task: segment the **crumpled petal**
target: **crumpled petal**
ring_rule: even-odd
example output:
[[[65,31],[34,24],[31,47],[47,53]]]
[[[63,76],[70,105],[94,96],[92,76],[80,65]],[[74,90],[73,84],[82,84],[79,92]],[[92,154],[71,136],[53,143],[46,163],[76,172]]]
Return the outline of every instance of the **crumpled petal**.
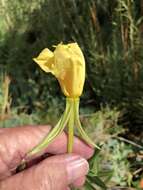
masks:
[[[41,68],[43,70],[46,72],[52,72],[50,73],[54,74],[54,55],[52,51],[51,51],[47,48],[46,48],[43,50],[42,51],[37,58],[33,58],[33,59]]]
[[[37,63],[38,63],[41,68],[46,72],[51,72],[58,80],[60,84],[62,90],[65,96],[74,98],[78,97],[82,94],[85,78],[85,62],[83,54],[80,48],[77,43],[70,43],[66,45],[60,43],[60,44],[56,46],[56,47],[53,53],[48,49],[47,48],[42,51],[38,57],[33,60]]]
[[[77,43],[71,43],[67,45],[59,44],[56,48],[54,52],[55,62],[55,73],[61,86],[62,90],[65,95],[65,96],[72,97],[79,97],[81,94],[83,90],[83,87],[85,79],[85,64],[84,57]]]

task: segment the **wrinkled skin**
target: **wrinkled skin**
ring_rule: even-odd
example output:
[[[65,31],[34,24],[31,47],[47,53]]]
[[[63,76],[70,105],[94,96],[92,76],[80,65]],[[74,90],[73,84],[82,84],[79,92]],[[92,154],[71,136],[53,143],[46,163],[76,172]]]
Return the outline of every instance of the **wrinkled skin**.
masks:
[[[92,156],[93,150],[85,144],[75,137],[74,142],[73,154],[66,154],[67,146],[67,137],[65,133],[56,138],[53,143],[48,146],[48,148],[41,153],[42,155],[45,153],[52,155],[43,159],[41,155],[36,155],[36,160],[35,157],[26,160],[30,163],[28,168],[18,173],[15,172],[17,167],[21,162],[27,152],[33,148],[47,134],[50,129],[48,126],[27,126],[23,127],[18,127],[6,129],[0,129],[0,190],[68,190],[70,185],[74,185],[76,187],[82,186],[84,184],[86,175],[88,172],[88,162],[85,160]]]

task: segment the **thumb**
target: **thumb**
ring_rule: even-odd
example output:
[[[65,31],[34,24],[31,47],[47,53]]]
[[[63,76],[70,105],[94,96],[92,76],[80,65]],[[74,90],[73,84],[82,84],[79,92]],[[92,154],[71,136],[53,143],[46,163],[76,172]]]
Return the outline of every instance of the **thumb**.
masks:
[[[41,162],[37,165],[33,167],[7,179],[0,183],[0,189],[3,190],[16,190],[14,189],[21,190],[21,189],[28,190],[65,190],[68,186],[68,185],[72,183],[81,177],[85,176],[88,172],[88,162],[83,158],[77,155],[71,154],[67,154],[63,155],[60,155],[51,157]]]

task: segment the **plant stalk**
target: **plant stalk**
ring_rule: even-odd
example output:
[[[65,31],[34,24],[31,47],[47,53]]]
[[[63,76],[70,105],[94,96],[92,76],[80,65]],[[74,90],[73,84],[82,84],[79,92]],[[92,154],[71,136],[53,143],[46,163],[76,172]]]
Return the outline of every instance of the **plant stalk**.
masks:
[[[72,153],[73,149],[73,145],[74,141],[73,143],[74,139],[74,118],[75,120],[74,114],[75,116],[74,111],[74,101],[76,100],[68,98],[67,97],[67,101],[69,101],[71,112],[71,113],[68,123],[68,153]]]

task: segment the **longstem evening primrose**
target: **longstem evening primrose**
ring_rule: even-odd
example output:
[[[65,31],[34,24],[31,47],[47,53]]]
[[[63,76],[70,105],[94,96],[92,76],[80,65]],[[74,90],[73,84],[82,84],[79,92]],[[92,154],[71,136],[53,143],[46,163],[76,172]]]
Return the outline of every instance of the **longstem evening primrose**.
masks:
[[[66,126],[67,128],[68,126],[68,153],[72,153],[73,146],[74,126],[76,126],[80,136],[86,143],[94,147],[98,148],[98,147],[88,136],[83,129],[79,118],[79,107],[80,97],[82,93],[85,80],[85,60],[82,52],[80,48],[77,43],[70,43],[66,45],[65,45],[61,43],[59,45],[55,46],[55,48],[54,52],[53,52],[48,49],[47,48],[42,51],[37,58],[34,58],[34,60],[45,72],[50,73],[51,73],[56,77],[60,84],[63,93],[66,97],[66,108],[58,123],[45,138],[35,147],[27,153],[27,157],[31,156],[38,153],[48,146],[56,137],[62,133]]]

